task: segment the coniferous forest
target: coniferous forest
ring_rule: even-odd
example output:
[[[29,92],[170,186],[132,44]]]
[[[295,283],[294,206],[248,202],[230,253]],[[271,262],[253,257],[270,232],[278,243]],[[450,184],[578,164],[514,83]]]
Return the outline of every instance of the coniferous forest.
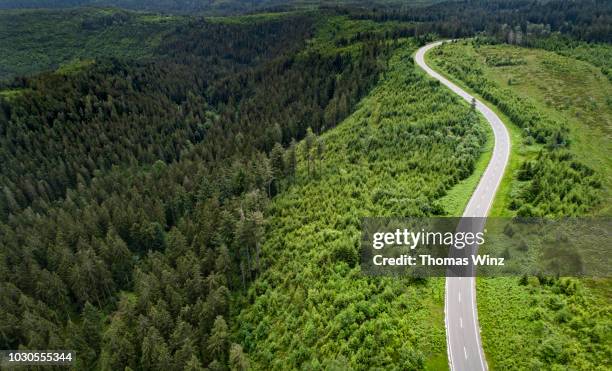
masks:
[[[431,52],[430,59],[441,71],[476,92],[503,113],[512,126],[514,161],[494,205],[496,215],[549,217],[609,215],[610,185],[609,142],[601,141],[593,161],[589,160],[588,135],[601,138],[610,133],[612,4],[600,0],[539,2],[524,0],[421,2],[399,6],[396,1],[326,3],[281,1],[200,5],[195,2],[100,2],[62,1],[47,5],[18,0],[0,3],[0,35],[0,268],[0,349],[70,349],[76,352],[73,370],[447,369],[443,278],[415,279],[364,276],[361,272],[358,253],[363,216],[459,216],[486,164],[493,138],[485,118],[415,66],[412,56],[419,46],[445,37],[469,39]],[[479,282],[478,289],[493,296],[500,286],[518,300],[500,310],[500,300],[483,301],[483,337],[491,369],[511,369],[516,356],[516,369],[605,369],[611,366],[609,281],[552,277],[527,277]],[[559,72],[564,76],[591,75],[591,100],[569,99],[555,91],[542,98],[514,74],[500,83],[488,69],[531,66],[528,53],[546,53],[548,64],[541,69],[583,67]],[[488,319],[500,313],[503,322],[521,316],[519,303],[530,303],[538,310],[536,327],[522,323],[524,354],[497,354],[489,344],[507,346]],[[538,72],[533,79],[553,78]]]

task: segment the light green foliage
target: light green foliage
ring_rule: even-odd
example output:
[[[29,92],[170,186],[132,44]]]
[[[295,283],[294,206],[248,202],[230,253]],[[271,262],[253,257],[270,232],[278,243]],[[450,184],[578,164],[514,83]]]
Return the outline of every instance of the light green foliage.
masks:
[[[315,36],[309,42],[309,50],[314,50],[324,54],[334,54],[339,51],[344,52],[358,52],[361,48],[362,42],[361,38],[365,35],[384,35],[385,32],[391,31],[398,27],[399,23],[394,21],[384,22],[377,22],[370,20],[364,20],[352,19],[346,16],[334,16],[321,18]]]
[[[584,126],[588,129],[593,127],[584,122],[569,123],[567,116],[559,113],[553,114],[543,109],[538,101],[529,95],[516,94],[516,86],[523,80],[538,80],[541,76],[533,72],[519,78],[508,77],[499,82],[493,76],[505,70],[527,68],[532,65],[533,57],[514,52],[513,47],[508,47],[511,52],[495,53],[495,47],[481,45],[477,42],[464,42],[447,44],[432,51],[431,60],[442,70],[460,80],[498,108],[515,125],[522,129],[523,137],[518,145],[532,146],[538,152],[525,158],[513,176],[513,184],[510,193],[499,197],[510,197],[509,208],[522,216],[557,216],[580,215],[593,211],[594,207],[601,204],[602,194],[601,173],[594,173],[590,166],[586,166],[576,154],[573,147],[574,135],[578,125]],[[569,63],[559,64],[549,60],[542,60],[543,68],[547,69],[549,74],[555,74],[557,69],[568,69]],[[605,87],[593,86],[596,91],[605,91]],[[608,84],[601,74],[601,83]],[[576,61],[581,68],[584,63]]]
[[[0,68],[0,80],[23,74],[30,74],[59,67],[65,64],[73,67],[76,61],[108,57],[123,57],[129,59],[137,59],[149,56],[160,41],[162,35],[184,21],[184,17],[164,16],[108,9],[92,9],[53,10],[39,10],[0,11]]]
[[[58,68],[56,72],[60,74],[66,75],[79,72],[88,66],[95,62],[90,59],[80,60],[82,59],[76,59],[63,65]]]
[[[478,297],[479,319],[482,326],[483,345],[487,356],[487,360],[491,369],[553,369],[602,370],[611,368],[610,353],[612,345],[612,314],[609,302],[609,284],[605,280],[547,279],[534,277],[520,279],[512,278],[479,279],[478,284]]]
[[[476,163],[473,173],[468,178],[464,179],[450,189],[445,196],[440,199],[440,201],[449,216],[462,216],[465,209],[485,170],[491,158],[494,144],[494,139],[492,131],[489,125],[485,125],[487,132],[487,140],[482,150],[482,154]]]
[[[267,22],[279,19],[293,13],[291,12],[260,12],[262,13],[257,13],[245,15],[229,16],[216,16],[206,17],[207,21],[214,23],[237,24],[250,24],[262,22]]]
[[[487,64],[487,58],[481,61],[473,54],[465,53],[463,46],[466,42],[445,44],[433,50],[431,57],[439,68],[463,81],[487,100],[494,104],[518,126],[522,128],[525,136],[529,137],[529,140],[542,144],[564,145],[568,141],[565,122],[557,122],[538,112],[532,101],[524,100],[517,96],[508,88],[501,87],[483,74],[483,69]],[[562,142],[550,142],[558,136]],[[493,60],[489,56],[489,61]]]
[[[369,278],[362,275],[359,266],[358,244],[360,237],[360,217],[444,214],[443,206],[436,201],[457,182],[471,174],[486,137],[483,121],[455,96],[416,70],[410,54],[415,46],[402,48],[392,57],[389,70],[369,97],[362,101],[357,111],[336,128],[324,133],[325,150],[317,172],[308,174],[307,162],[300,156],[296,183],[274,199],[268,211],[269,219],[265,245],[261,248],[267,268],[250,288],[242,310],[235,320],[235,339],[243,345],[254,369],[327,369],[333,367],[363,369],[378,367],[402,369],[421,369],[425,367],[445,368],[445,340],[443,318],[443,279],[434,279],[418,282],[405,278]]]
[[[7,89],[3,90],[0,90],[0,97],[1,97],[9,101],[19,96],[25,92],[25,89]]]
[[[522,65],[485,69],[486,75],[501,85],[508,81],[512,82],[510,89],[521,98],[531,100],[539,111],[556,120],[566,122],[570,130],[571,151],[582,162],[595,170],[601,177],[603,182],[604,200],[610,200],[610,190],[612,186],[612,148],[609,144],[609,138],[612,133],[612,83],[603,76],[594,65],[574,59],[581,59],[585,49],[592,50],[591,56],[595,56],[599,54],[612,53],[612,47],[595,44],[578,43],[573,49],[563,49],[563,53],[572,57],[566,57],[538,49],[531,49],[502,45],[484,45],[474,50],[480,56],[486,58],[499,58],[503,56],[514,58],[520,56],[526,62]],[[601,203],[598,213],[609,214],[610,201]]]
[[[560,55],[588,62],[593,65],[600,68],[602,73],[607,76],[608,79],[612,81],[612,49],[609,44],[597,43],[588,43],[571,39],[554,33],[551,37],[540,38],[533,41],[533,46],[554,52]],[[536,49],[529,52],[538,53]]]
[[[529,201],[547,214],[560,215],[609,214],[609,201],[596,204],[590,197],[598,186],[597,179],[605,179],[601,199],[608,201],[611,170],[609,136],[611,110],[606,100],[611,84],[598,68],[580,60],[537,49],[529,49],[506,45],[481,45],[469,43],[456,43],[445,46],[441,52],[432,54],[430,58],[448,74],[495,103],[509,124],[513,135],[513,157],[521,162],[510,174],[513,191],[501,195],[517,202],[528,191],[538,187],[537,198]],[[583,280],[525,277],[520,279],[504,278],[478,280],[478,306],[484,346],[491,369],[606,369],[610,367],[611,337],[609,280]],[[567,127],[568,147],[555,149],[526,138],[527,129],[537,125],[541,118]],[[565,48],[562,52],[586,60],[582,55],[584,49],[594,49],[594,45],[580,44],[571,49]],[[514,125],[523,127],[518,136]],[[536,117],[533,121],[524,117]]]

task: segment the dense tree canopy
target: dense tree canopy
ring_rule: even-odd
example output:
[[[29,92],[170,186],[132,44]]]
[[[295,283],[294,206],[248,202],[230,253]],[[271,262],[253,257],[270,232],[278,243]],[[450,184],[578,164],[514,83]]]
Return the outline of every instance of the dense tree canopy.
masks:
[[[155,61],[129,62],[114,59],[100,60],[72,74],[53,72],[15,80],[5,87],[18,93],[1,99],[2,212],[0,230],[1,348],[77,349],[79,368],[123,369],[140,367],[173,369],[234,366],[244,369],[249,361],[243,349],[230,336],[231,293],[246,288],[263,271],[261,249],[268,199],[295,180],[296,165],[301,156],[294,141],[306,135],[313,144],[310,160],[315,177],[326,148],[317,133],[332,127],[348,115],[363,95],[376,83],[392,47],[382,41],[356,42],[351,52],[310,50],[303,41],[313,35],[312,18],[300,16],[245,24],[210,23],[198,20],[176,29],[161,42]]]
[[[359,7],[217,19],[190,17],[168,20],[157,15],[105,10],[68,11],[76,20],[79,32],[107,33],[103,50],[123,35],[132,43],[148,42],[134,53],[100,53],[53,70],[0,82],[0,347],[4,349],[76,349],[76,369],[180,369],[383,368],[421,369],[445,362],[442,280],[381,279],[361,276],[358,252],[360,217],[374,215],[405,216],[447,215],[446,195],[474,173],[487,140],[486,125],[474,109],[419,72],[410,57],[418,45],[440,36],[460,36],[487,31],[486,43],[493,40],[568,48],[578,39],[609,41],[609,4],[588,0],[580,17],[574,3],[517,1],[446,3],[409,12]],[[523,130],[524,140],[540,144],[541,155],[522,165],[516,175],[526,182],[511,207],[520,215],[580,215],[599,202],[597,173],[573,157],[569,130],[479,74],[478,67],[442,47],[440,66],[492,101]],[[555,339],[542,345],[542,360],[558,361]],[[152,35],[129,35],[134,20],[147,23]],[[582,53],[584,60],[595,60],[603,71],[609,66],[604,57]],[[593,325],[593,338],[606,332]],[[566,287],[556,280],[549,287]],[[496,17],[482,16],[492,10]]]
[[[411,28],[415,36],[434,32],[446,37],[458,38],[474,35],[479,32],[485,32],[501,39],[508,38],[511,33],[514,41],[518,37],[536,37],[549,34],[551,31],[565,33],[582,40],[608,42],[612,41],[612,4],[605,0],[568,1],[560,0],[547,1],[523,0],[466,0],[462,1],[448,1],[426,7],[406,10],[391,9],[385,10],[353,10],[343,11],[358,19],[372,19],[378,21],[394,20],[408,22],[416,22]]]

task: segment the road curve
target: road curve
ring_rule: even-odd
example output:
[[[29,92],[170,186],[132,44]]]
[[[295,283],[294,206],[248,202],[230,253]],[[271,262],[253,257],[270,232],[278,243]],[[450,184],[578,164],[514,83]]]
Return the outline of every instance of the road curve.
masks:
[[[487,370],[487,364],[481,342],[476,302],[475,277],[447,277],[445,295],[445,318],[448,358],[451,371],[470,371]],[[422,47],[416,52],[414,60],[427,74],[436,79],[470,103],[475,100],[477,110],[484,115],[493,130],[495,142],[492,157],[477,187],[464,210],[463,217],[486,217],[489,211],[508,162],[510,150],[510,138],[506,127],[497,115],[480,101],[429,67],[424,60],[426,52],[442,44],[445,41],[438,41]]]

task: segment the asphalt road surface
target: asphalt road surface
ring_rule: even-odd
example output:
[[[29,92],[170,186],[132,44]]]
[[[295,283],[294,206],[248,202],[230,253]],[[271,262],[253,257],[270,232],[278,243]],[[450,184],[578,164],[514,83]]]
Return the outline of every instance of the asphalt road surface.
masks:
[[[450,370],[469,371],[487,370],[487,364],[481,342],[476,303],[475,277],[446,277],[445,312],[447,346]],[[500,183],[507,165],[510,151],[510,138],[506,127],[497,115],[480,101],[427,66],[424,60],[424,56],[427,51],[442,44],[441,41],[426,45],[418,50],[415,55],[415,61],[427,74],[436,79],[470,103],[475,99],[476,108],[487,120],[493,129],[495,141],[492,157],[485,171],[464,212],[462,217],[486,217],[489,211],[497,189]]]

